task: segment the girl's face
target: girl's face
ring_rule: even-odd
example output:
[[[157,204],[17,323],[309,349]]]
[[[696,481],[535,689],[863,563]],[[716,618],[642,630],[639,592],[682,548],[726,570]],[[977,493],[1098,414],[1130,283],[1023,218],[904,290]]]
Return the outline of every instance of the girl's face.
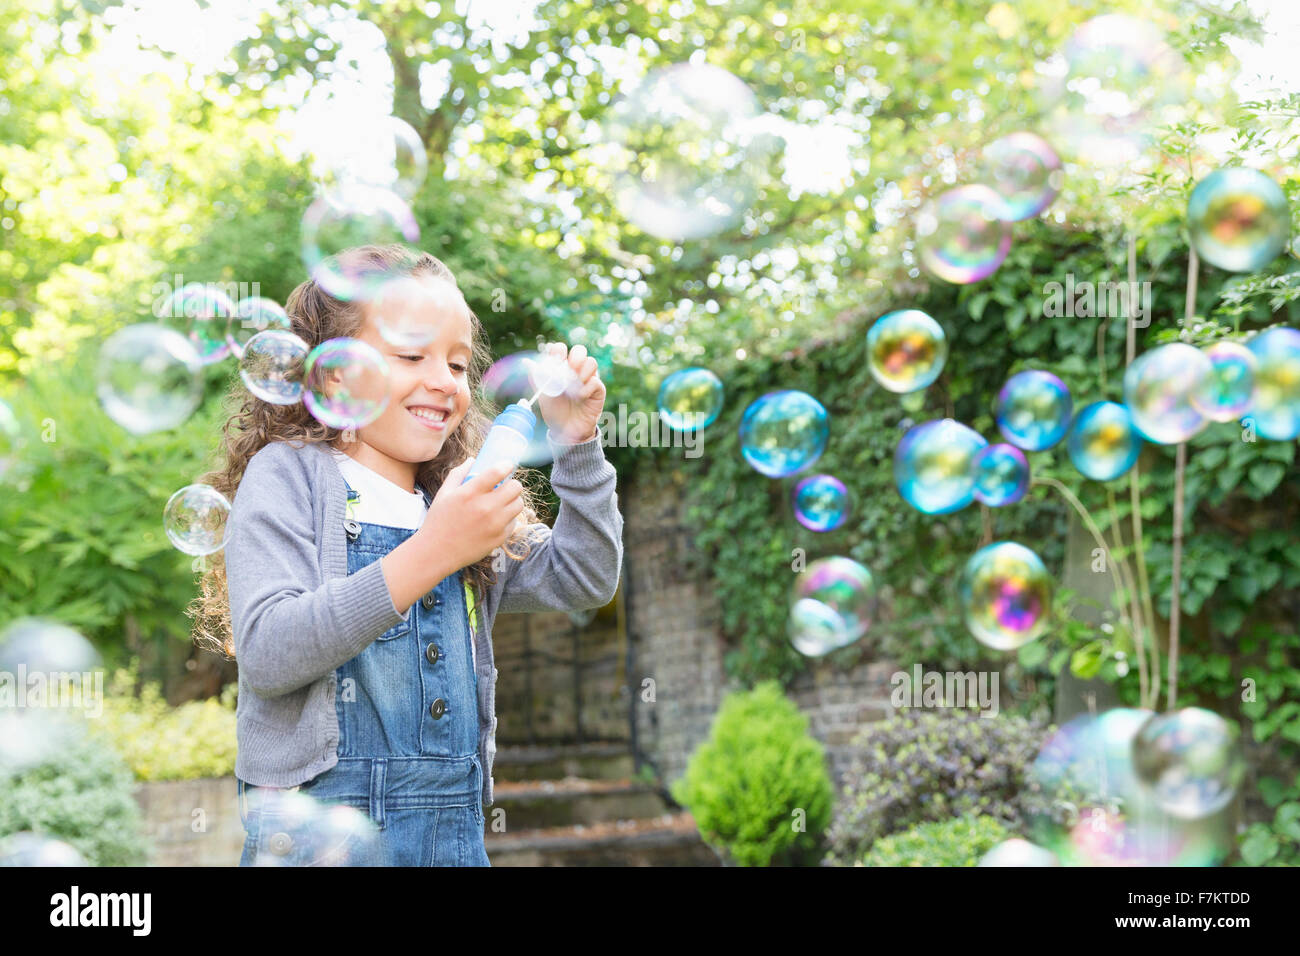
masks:
[[[375,347],[387,360],[390,371],[389,403],[379,418],[356,432],[361,448],[350,449],[345,442],[342,449],[379,472],[395,471],[414,480],[416,465],[437,458],[447,437],[459,426],[470,406],[468,371],[471,355],[471,316],[460,292],[448,282],[421,275],[396,300],[391,310],[373,303],[364,305],[364,325],[356,337]],[[432,340],[419,346],[395,345],[381,336],[378,323],[381,312],[385,317],[394,316],[404,333],[421,332]]]

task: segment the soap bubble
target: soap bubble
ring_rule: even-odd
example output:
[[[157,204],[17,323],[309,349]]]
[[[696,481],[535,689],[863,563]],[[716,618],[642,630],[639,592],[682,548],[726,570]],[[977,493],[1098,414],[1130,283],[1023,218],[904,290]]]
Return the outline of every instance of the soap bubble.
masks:
[[[595,361],[602,376],[609,376],[614,365],[635,366],[641,365],[638,353],[641,345],[634,319],[633,298],[629,295],[616,292],[605,293],[593,288],[583,292],[554,299],[543,306],[543,312],[550,326],[572,347],[582,344]]]
[[[566,393],[573,397],[577,384],[577,379],[573,369],[566,357],[561,357],[549,351],[540,351],[525,358],[524,362],[533,391],[542,396],[554,398]]]
[[[23,618],[13,622],[0,631],[0,671],[12,674],[22,665],[30,672],[39,671],[48,674],[89,672],[100,666],[100,656],[91,643],[77,631],[60,622],[39,618]]]
[[[773,138],[762,133],[757,122],[761,113],[753,93],[743,81],[714,65],[691,63],[654,69],[632,90],[618,99],[607,110],[602,136],[606,143],[601,161],[614,177],[614,198],[619,209],[630,222],[651,235],[670,240],[692,240],[716,234],[737,223],[754,200]]]
[[[292,324],[284,308],[274,301],[263,297],[249,297],[239,301],[235,308],[235,316],[230,323],[227,338],[228,344],[233,355],[238,359],[242,358],[247,344],[251,338],[262,331],[275,330],[289,331]]]
[[[1004,443],[998,443],[986,447],[977,452],[973,459],[974,479],[973,495],[975,499],[986,505],[997,507],[1015,503],[1023,499],[1028,489],[1030,477],[1029,465],[1023,453],[1017,447]]]
[[[1139,356],[1126,370],[1123,385],[1124,398],[1136,429],[1147,440],[1161,444],[1175,444],[1187,441],[1206,427],[1207,421],[1192,403],[1192,396],[1202,390],[1211,373],[1210,359],[1201,350],[1184,343],[1173,343],[1158,347]]]
[[[202,556],[214,553],[225,546],[228,536],[227,522],[231,507],[227,498],[209,484],[191,484],[177,491],[169,498],[164,511],[164,526],[168,538],[177,549],[189,555]]]
[[[485,399],[500,411],[522,399],[531,398],[536,389],[531,380],[528,365],[539,354],[535,351],[517,353],[500,358],[484,373],[481,383],[481,389]],[[548,441],[549,430],[542,416],[538,415],[533,437],[519,460],[522,465],[536,467],[550,462],[552,457]]]
[[[797,577],[792,594],[792,607],[788,622],[789,635],[796,649],[806,656],[818,657],[859,640],[871,626],[876,608],[876,590],[870,570],[852,559],[836,556],[814,561]]]
[[[1191,401],[1196,410],[1212,421],[1225,422],[1238,420],[1249,411],[1255,401],[1255,371],[1257,364],[1254,354],[1245,346],[1238,343],[1223,341],[1206,347],[1203,351],[1210,360],[1211,368],[1200,389],[1191,395]]]
[[[1270,440],[1290,441],[1300,435],[1300,332],[1287,327],[1277,327],[1265,331],[1248,342],[1247,346],[1257,361],[1255,373],[1256,392],[1254,405],[1250,413],[1259,435]]]
[[[1153,716],[1140,728],[1133,742],[1133,766],[1138,779],[1152,791],[1155,800],[1162,810],[1180,819],[1196,819],[1208,816],[1224,808],[1234,797],[1244,774],[1244,763],[1237,746],[1237,734],[1230,725],[1215,713],[1198,707],[1189,707]]]
[[[959,585],[960,598],[966,625],[973,636],[987,647],[1002,651],[1015,650],[1043,634],[1050,624],[1053,583],[1040,558],[1030,549],[1013,541],[991,543],[978,551],[966,562]]]
[[[310,352],[305,360],[303,401],[306,408],[316,419],[333,428],[344,430],[364,427],[380,417],[390,402],[390,371],[386,359],[369,344],[353,338],[334,338],[321,343]]]
[[[915,392],[932,384],[942,371],[948,354],[948,345],[944,331],[938,322],[920,310],[910,309],[891,312],[878,318],[867,333],[868,366],[872,375],[884,388],[897,393]]]
[[[261,867],[323,866],[328,867],[385,865],[385,853],[379,830],[367,813],[351,805],[318,801],[305,792],[257,787],[246,790],[248,823],[257,829],[259,842],[254,865]]]
[[[1098,481],[1110,481],[1128,472],[1137,461],[1142,445],[1142,439],[1135,429],[1128,409],[1119,403],[1104,401],[1090,404],[1078,413],[1072,425],[1067,442],[1069,456],[1077,470],[1086,477]]]
[[[929,201],[918,211],[916,227],[920,261],[931,273],[951,283],[968,284],[985,278],[996,271],[1008,254],[1011,243],[1011,227],[997,217],[1004,205],[1001,197],[986,185],[968,185],[950,189]]]
[[[841,527],[848,518],[850,506],[848,491],[843,482],[830,474],[820,474],[807,477],[798,482],[792,491],[792,500],[796,519],[807,529],[817,532],[827,532]]]
[[[412,200],[425,180],[428,168],[427,151],[417,131],[404,121],[394,116],[362,115],[348,115],[346,134],[328,137],[313,150],[313,165],[319,186],[326,192],[354,185],[363,185],[391,191],[406,201]]]
[[[1018,447],[1030,451],[1042,451],[1055,445],[1065,436],[1070,424],[1072,411],[1072,400],[1069,390],[1062,380],[1051,373],[1039,370],[1029,370],[1017,374],[1008,379],[997,398],[995,414],[999,429],[1007,440]]]
[[[925,514],[943,514],[957,511],[971,503],[975,484],[973,464],[975,455],[988,445],[984,438],[966,426],[951,419],[925,422],[910,429],[899,442],[894,457],[894,478],[901,495],[906,502]]]
[[[66,843],[43,835],[25,831],[13,834],[0,841],[0,867],[86,867],[90,865],[75,848]]]
[[[690,367],[673,372],[665,378],[660,387],[657,402],[660,418],[673,430],[682,432],[703,429],[715,421],[723,406],[724,390],[722,381],[710,370],[699,367]]]
[[[198,406],[202,397],[202,363],[192,343],[178,332],[160,325],[142,324],[121,329],[106,340],[100,350],[97,378],[98,397],[107,415],[126,430],[138,435],[172,428],[186,420]]]
[[[753,468],[766,476],[776,478],[789,476],[813,464],[824,451],[829,436],[829,422],[827,410],[813,397],[801,391],[786,390],[770,392],[751,403],[744,412],[739,430],[742,455]]]
[[[1049,64],[1051,72],[1043,84],[1042,95],[1049,112],[1048,122],[1054,141],[1064,144],[1078,159],[1116,167],[1137,160],[1146,147],[1151,130],[1166,121],[1165,112],[1186,97],[1187,73],[1184,61],[1153,24],[1124,15],[1108,14],[1093,18],[1080,26],[1065,46],[1063,61]]]
[[[461,295],[452,283],[399,274],[385,281],[375,291],[369,305],[378,332],[384,340],[397,347],[418,349],[434,341],[439,332],[439,325],[445,315],[460,312],[464,307]]]
[[[1234,272],[1250,272],[1260,269],[1285,249],[1290,235],[1290,213],[1285,194],[1275,181],[1257,170],[1240,167],[1218,169],[1199,182],[1192,192],[1187,205],[1187,219],[1192,244],[1200,258],[1211,264]]]
[[[997,217],[1006,221],[1020,221],[1034,217],[1048,207],[1060,192],[1064,177],[1061,161],[1049,144],[1036,134],[1023,131],[1000,137],[981,151],[978,176],[979,182],[992,188],[1002,199]]]
[[[367,185],[349,184],[317,198],[304,213],[301,234],[301,253],[306,268],[321,288],[335,298],[346,301],[371,298],[392,276],[388,271],[370,264],[344,264],[338,254],[357,246],[414,243],[419,240],[419,230],[411,210],[401,198],[391,191]]]
[[[1052,852],[1020,838],[1013,838],[1004,841],[992,848],[977,864],[981,867],[1026,867],[1059,866],[1060,862]]]
[[[204,365],[224,360],[230,353],[231,347],[228,338],[236,307],[233,301],[223,292],[211,285],[193,281],[174,291],[165,304],[162,317],[171,326],[185,333]]]
[[[0,708],[0,784],[8,777],[15,777],[49,762],[51,755],[66,747],[73,746],[85,736],[85,715],[72,716],[67,708]],[[93,700],[93,686],[82,683],[83,700]],[[5,669],[16,673],[17,664],[7,664]],[[24,659],[23,666],[28,667]]]
[[[22,441],[22,435],[18,420],[8,405],[0,399],[0,479],[3,479],[13,466],[17,459],[17,453]]]
[[[293,332],[274,329],[258,333],[245,345],[240,362],[240,376],[246,388],[258,398],[271,404],[290,405],[298,403],[302,397],[304,366],[311,347]]]

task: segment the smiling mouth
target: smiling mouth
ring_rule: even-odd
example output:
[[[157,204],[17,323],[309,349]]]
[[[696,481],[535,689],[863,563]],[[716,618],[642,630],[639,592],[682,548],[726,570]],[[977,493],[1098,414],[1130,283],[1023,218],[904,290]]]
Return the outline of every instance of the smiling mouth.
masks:
[[[423,427],[438,431],[445,430],[449,412],[425,406],[416,407],[408,407],[408,411]]]

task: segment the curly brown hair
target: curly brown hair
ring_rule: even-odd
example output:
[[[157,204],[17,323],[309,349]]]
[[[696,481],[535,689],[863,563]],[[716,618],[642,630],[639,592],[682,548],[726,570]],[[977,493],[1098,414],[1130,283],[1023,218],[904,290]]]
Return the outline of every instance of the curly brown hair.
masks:
[[[345,433],[313,418],[302,403],[276,406],[251,395],[237,379],[224,399],[227,414],[218,456],[222,463],[200,479],[233,500],[248,463],[257,452],[274,441],[336,444]],[[495,412],[478,389],[491,360],[481,323],[469,306],[472,351],[468,371],[471,400],[466,415],[453,433],[448,435],[437,457],[418,466],[416,483],[436,494],[449,471],[466,458],[478,456]],[[313,348],[328,339],[356,336],[365,321],[361,302],[343,301],[329,294],[313,279],[299,284],[285,303],[292,331]],[[198,645],[233,660],[234,648],[223,552],[210,557],[200,580],[200,593],[188,610],[194,620],[193,637]],[[399,276],[426,276],[446,281],[460,293],[452,271],[435,256],[399,245],[356,247],[337,254],[338,267],[350,271]],[[515,474],[523,485],[524,508],[503,551],[515,561],[526,557],[543,509],[538,484],[540,472],[522,468]],[[496,579],[490,554],[464,569],[479,601]]]

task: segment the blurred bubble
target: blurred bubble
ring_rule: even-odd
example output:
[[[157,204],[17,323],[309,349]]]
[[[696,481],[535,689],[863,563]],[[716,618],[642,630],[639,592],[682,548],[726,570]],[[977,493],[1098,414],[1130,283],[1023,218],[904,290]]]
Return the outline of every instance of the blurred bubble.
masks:
[[[206,484],[191,484],[173,493],[166,505],[164,515],[164,526],[168,538],[177,549],[192,556],[209,555],[225,547],[228,534],[227,521],[230,511],[230,503],[218,490]]]
[[[1246,345],[1256,359],[1255,380],[1256,388],[1255,401],[1249,417],[1254,420],[1257,432],[1262,437],[1272,440],[1289,441],[1300,435],[1300,331],[1287,327],[1277,327],[1268,330],[1250,340]]]
[[[752,468],[769,477],[776,478],[789,476],[813,464],[823,454],[829,435],[829,416],[823,405],[807,393],[795,390],[782,390],[768,393],[751,403],[744,412],[739,430],[742,455]]]
[[[761,132],[757,123],[760,112],[755,96],[744,82],[714,65],[690,63],[656,69],[609,107],[601,133],[606,145],[601,158],[614,177],[614,199],[623,216],[643,231],[663,239],[688,240],[714,235],[736,224],[755,198],[774,138]]]
[[[1152,716],[1138,731],[1133,743],[1133,766],[1140,783],[1150,788],[1159,807],[1166,812],[1181,819],[1195,819],[1208,816],[1224,808],[1234,797],[1243,777],[1245,765],[1238,749],[1236,731],[1216,713],[1197,707],[1188,707]]]
[[[1142,439],[1135,429],[1128,409],[1119,403],[1105,401],[1089,404],[1075,416],[1067,442],[1069,456],[1077,470],[1086,477],[1098,481],[1110,481],[1128,472],[1137,461],[1142,445]]]
[[[984,185],[968,185],[950,189],[925,203],[918,212],[916,222],[917,244],[922,265],[936,276],[951,283],[968,284],[985,278],[996,271],[1008,254],[1011,243],[1011,227],[998,217],[1004,202],[996,192]]]
[[[533,391],[542,396],[554,398],[568,392],[572,398],[577,385],[577,379],[573,369],[566,357],[561,357],[547,350],[540,350],[525,358],[524,362]]]
[[[379,418],[387,407],[390,399],[390,371],[386,359],[370,345],[357,339],[342,337],[328,340],[315,347],[305,359],[303,403],[315,419],[333,428],[344,430],[364,427]]]
[[[1136,429],[1147,440],[1161,444],[1175,444],[1187,441],[1206,427],[1207,421],[1192,403],[1192,396],[1203,390],[1211,372],[1210,359],[1199,349],[1184,343],[1171,343],[1143,353],[1126,370],[1123,385],[1124,398]]]
[[[1018,447],[1030,451],[1040,451],[1053,447],[1064,437],[1070,425],[1072,410],[1072,399],[1068,388],[1060,378],[1046,371],[1030,370],[1015,374],[1007,381],[997,397],[995,415],[999,429],[1007,440]]]
[[[974,479],[973,495],[976,500],[990,506],[999,507],[1015,503],[1023,499],[1029,486],[1030,474],[1028,462],[1020,449],[1006,443],[998,443],[986,447],[977,452],[973,459]]]
[[[323,866],[330,867],[383,865],[384,853],[379,830],[367,813],[349,805],[322,803],[302,791],[280,790],[259,787],[246,790],[249,821],[256,823],[259,835],[255,865],[261,867]]]
[[[1210,264],[1235,272],[1250,272],[1260,269],[1285,249],[1290,235],[1290,213],[1285,194],[1275,181],[1259,171],[1241,167],[1218,169],[1199,182],[1191,193],[1187,208],[1187,220],[1192,244],[1200,257]]]
[[[59,622],[38,618],[22,618],[8,625],[0,633],[0,671],[13,672],[21,665],[32,671],[48,673],[68,672],[83,673],[100,667],[100,657],[92,644],[76,630]]]
[[[0,399],[0,481],[10,472],[18,458],[18,452],[22,442],[22,435],[20,426],[16,417],[7,403]]]
[[[972,635],[985,646],[1001,651],[1015,650],[1043,634],[1050,624],[1053,582],[1039,556],[1025,546],[1012,542],[995,542],[980,549],[966,562],[959,585],[960,598],[966,624]]]
[[[528,363],[538,356],[538,352],[521,352],[502,357],[492,364],[482,378],[481,389],[485,399],[500,411],[522,399],[531,398],[537,389],[531,382]],[[532,438],[519,460],[522,465],[535,467],[548,463],[552,458],[548,441],[549,430],[543,418],[539,414]]]
[[[189,418],[202,399],[202,364],[192,343],[178,332],[160,325],[142,324],[121,329],[106,340],[100,350],[97,373],[98,397],[107,415],[126,430],[138,435],[172,428]]]
[[[434,341],[440,331],[440,326],[448,316],[459,315],[465,307],[460,293],[452,283],[411,276],[397,276],[385,282],[377,289],[370,304],[377,329],[384,340],[398,347],[420,348]]]
[[[271,404],[290,405],[298,403],[302,397],[304,366],[311,347],[293,332],[278,330],[268,330],[257,334],[245,345],[240,361],[240,376],[246,388],[258,398]]]
[[[47,762],[52,754],[75,743],[85,735],[85,719],[72,720],[66,709],[46,708],[0,708],[0,784],[8,777],[19,776]],[[3,669],[16,673],[19,665],[15,663]],[[24,660],[22,667],[28,666]]]
[[[347,184],[316,199],[304,213],[301,230],[301,254],[307,270],[322,289],[337,299],[348,301],[371,298],[393,276],[388,271],[369,264],[345,264],[338,254],[358,246],[415,243],[419,238],[419,229],[411,210],[401,198],[392,191],[359,184]]]
[[[398,117],[361,114],[347,117],[347,134],[327,138],[314,149],[313,165],[319,186],[325,193],[355,184],[389,190],[406,201],[412,200],[426,179],[428,167],[427,151],[417,131]]]
[[[1105,14],[1081,24],[1065,46],[1061,62],[1048,64],[1051,70],[1041,87],[1051,137],[1079,160],[1113,167],[1136,161],[1148,145],[1151,130],[1167,121],[1167,110],[1185,99],[1188,76],[1183,58],[1165,41],[1162,31],[1149,22],[1120,14]]]
[[[90,865],[75,848],[64,842],[32,832],[19,832],[0,840],[0,867],[86,867]]]
[[[212,364],[226,358],[230,353],[231,347],[228,339],[236,309],[234,302],[223,292],[211,285],[194,282],[175,290],[164,305],[163,316],[168,325],[183,332],[193,346],[203,364]]]
[[[290,331],[291,322],[283,307],[271,299],[260,297],[249,297],[239,301],[235,308],[235,318],[231,321],[227,334],[227,341],[233,355],[238,359],[242,358],[247,343],[258,333],[270,330]]]
[[[836,556],[814,561],[797,577],[792,594],[792,607],[788,623],[789,636],[796,649],[806,656],[816,657],[852,643],[864,636],[872,624],[876,607],[876,590],[870,570],[852,559]]]
[[[1225,341],[1212,344],[1202,350],[1210,361],[1210,372],[1198,390],[1191,395],[1191,401],[1196,410],[1212,421],[1225,422],[1238,420],[1249,411],[1255,401],[1255,371],[1257,364],[1254,354],[1243,344]]]
[[[997,217],[1006,221],[1020,221],[1036,216],[1049,206],[1059,193],[1064,179],[1061,160],[1046,141],[1034,133],[1022,131],[999,138],[982,150],[977,175],[978,182],[991,188],[1002,200]]]
[[[638,367],[641,363],[638,353],[641,342],[636,329],[632,297],[617,292],[605,293],[596,290],[587,291],[553,300],[544,306],[543,313],[553,329],[572,347],[581,344],[595,360],[602,376],[608,376],[615,365]]]
[[[1014,838],[1003,841],[986,853],[979,863],[979,867],[1026,867],[1059,866],[1059,861],[1051,851],[1019,838]]]
[[[847,489],[843,482],[830,474],[820,474],[807,477],[798,482],[791,492],[795,518],[807,529],[817,532],[827,532],[841,527],[849,516],[850,501]]]
[[[974,492],[974,458],[987,444],[984,438],[966,426],[951,419],[943,419],[926,422],[913,427],[902,437],[895,451],[894,462],[895,481],[903,500],[925,514],[942,514],[957,511],[971,503]]]
[[[868,366],[872,375],[884,388],[896,393],[915,392],[932,384],[942,371],[948,354],[948,343],[942,327],[926,313],[913,309],[890,312],[878,318],[867,333]]]
[[[665,378],[660,387],[657,402],[660,418],[673,430],[682,432],[702,429],[712,424],[722,409],[724,398],[723,382],[710,370],[699,367],[690,367],[673,372]]]

